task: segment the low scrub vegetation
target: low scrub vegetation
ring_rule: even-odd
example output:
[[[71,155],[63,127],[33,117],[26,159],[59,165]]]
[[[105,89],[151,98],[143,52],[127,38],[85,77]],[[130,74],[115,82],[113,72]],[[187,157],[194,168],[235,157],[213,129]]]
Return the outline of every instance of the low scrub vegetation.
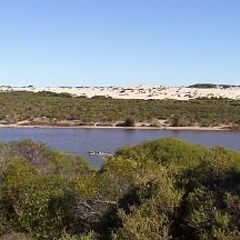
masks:
[[[137,122],[146,122],[150,123],[160,119],[164,119],[168,125],[175,126],[196,126],[209,127],[213,126],[226,125],[231,128],[240,129],[240,101],[227,99],[199,99],[187,101],[167,100],[169,99],[161,100],[119,99],[114,99],[107,97],[95,97],[91,98],[81,97],[75,97],[66,93],[59,94],[50,92],[41,92],[37,93],[29,92],[0,92],[0,122],[3,124],[15,123],[23,120],[22,124],[51,125],[91,125],[95,123],[106,125],[113,124],[117,122],[123,122],[125,125],[132,126]],[[27,119],[29,121],[24,123]],[[65,121],[72,121],[71,123]]]
[[[109,158],[100,170],[94,170],[80,157],[51,150],[44,143],[34,143],[28,140],[20,142],[12,142],[0,145],[0,239],[7,240],[37,240],[42,239],[55,240],[101,240],[105,239],[156,240],[189,240],[235,240],[240,238],[240,153],[217,146],[209,149],[199,145],[193,145],[178,139],[168,138],[144,142],[135,146],[119,149],[114,156]]]
[[[187,87],[192,88],[209,88],[207,89],[212,88],[221,88],[225,89],[233,87],[240,87],[240,85],[236,85],[224,84],[217,84],[205,83],[202,83],[198,84],[194,84]]]

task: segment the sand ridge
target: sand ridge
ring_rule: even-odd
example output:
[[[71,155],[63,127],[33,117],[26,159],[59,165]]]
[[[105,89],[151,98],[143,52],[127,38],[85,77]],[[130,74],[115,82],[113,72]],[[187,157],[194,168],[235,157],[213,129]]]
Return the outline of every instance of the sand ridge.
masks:
[[[219,98],[240,99],[240,87],[218,88],[198,88],[182,87],[150,86],[143,86],[139,86],[127,87],[117,87],[113,86],[99,87],[37,87],[31,86],[25,87],[21,87],[1,86],[0,89],[1,92],[12,91],[28,91],[35,92],[48,91],[56,93],[68,93],[77,96],[85,96],[90,98],[96,96],[102,96],[109,97],[117,99],[146,99],[144,100],[153,99],[166,99],[183,100],[187,100],[199,98]]]

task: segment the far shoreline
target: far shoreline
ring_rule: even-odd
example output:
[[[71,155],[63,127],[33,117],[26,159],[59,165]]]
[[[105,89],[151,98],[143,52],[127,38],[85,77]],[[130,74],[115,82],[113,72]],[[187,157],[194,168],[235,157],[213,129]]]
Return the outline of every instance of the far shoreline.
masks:
[[[179,127],[163,126],[161,127],[143,126],[96,126],[84,125],[86,126],[68,126],[48,125],[28,125],[8,124],[0,124],[0,128],[28,128],[57,129],[117,129],[136,130],[174,130],[179,131],[177,130],[192,131],[240,131],[239,129],[235,129],[219,127],[201,127],[195,126]]]

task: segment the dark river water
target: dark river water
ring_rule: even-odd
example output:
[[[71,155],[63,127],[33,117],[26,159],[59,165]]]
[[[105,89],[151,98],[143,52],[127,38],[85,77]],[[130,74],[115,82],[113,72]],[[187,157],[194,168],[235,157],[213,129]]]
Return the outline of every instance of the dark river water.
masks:
[[[89,162],[93,166],[98,168],[103,163],[103,159],[98,156],[89,156],[88,151],[91,150],[114,153],[119,147],[126,145],[131,145],[139,143],[144,140],[153,139],[172,136],[184,139],[192,143],[196,143],[206,145],[206,146],[221,145],[240,151],[240,131],[201,131],[181,130],[131,129],[80,129],[58,128],[0,128],[0,141],[6,142],[12,140],[31,139],[34,141],[42,141],[48,144],[50,147],[67,152],[83,155]]]

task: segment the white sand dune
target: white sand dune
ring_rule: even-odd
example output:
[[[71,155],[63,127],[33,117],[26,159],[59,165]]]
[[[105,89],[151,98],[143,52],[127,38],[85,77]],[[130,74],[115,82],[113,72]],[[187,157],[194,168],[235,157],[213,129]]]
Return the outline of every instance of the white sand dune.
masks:
[[[218,88],[200,88],[178,87],[152,86],[146,86],[124,87],[61,87],[19,87],[1,86],[0,91],[28,91],[35,92],[46,91],[50,91],[56,93],[68,93],[77,96],[85,96],[90,98],[96,96],[102,96],[111,97],[117,99],[168,99],[183,100],[187,100],[205,97],[208,98],[214,97],[219,98],[240,99],[240,87]]]

